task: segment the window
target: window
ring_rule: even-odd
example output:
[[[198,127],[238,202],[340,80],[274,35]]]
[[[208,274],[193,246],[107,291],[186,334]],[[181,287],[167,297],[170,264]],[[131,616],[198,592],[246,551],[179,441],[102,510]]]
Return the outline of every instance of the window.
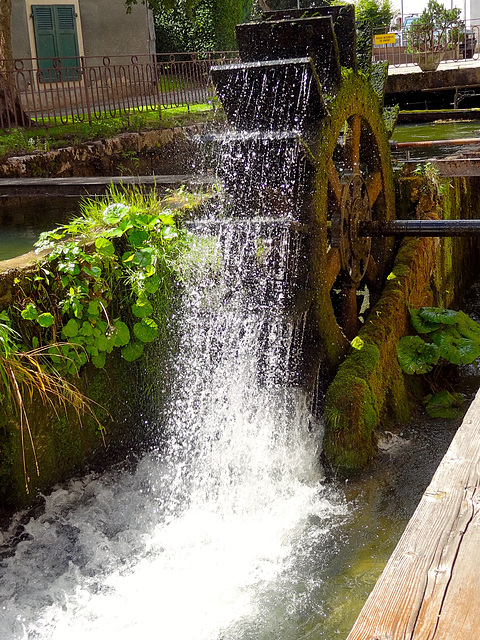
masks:
[[[32,5],[32,14],[39,70],[44,72],[40,79],[44,82],[55,82],[61,80],[79,80],[79,69],[80,65],[76,21],[76,14],[74,5]]]

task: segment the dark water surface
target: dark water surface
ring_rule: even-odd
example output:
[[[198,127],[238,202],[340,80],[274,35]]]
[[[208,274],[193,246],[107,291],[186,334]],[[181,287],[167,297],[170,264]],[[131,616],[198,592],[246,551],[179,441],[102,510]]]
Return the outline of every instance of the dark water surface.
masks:
[[[79,198],[38,198],[29,197],[27,198],[6,198],[0,199],[0,261],[15,257],[31,251],[41,232],[49,230],[69,221],[73,217],[79,215]]]

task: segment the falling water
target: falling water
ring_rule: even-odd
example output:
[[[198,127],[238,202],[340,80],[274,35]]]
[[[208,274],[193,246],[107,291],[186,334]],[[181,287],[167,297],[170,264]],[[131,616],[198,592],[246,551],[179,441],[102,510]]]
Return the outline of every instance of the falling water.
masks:
[[[175,381],[160,447],[140,461],[134,472],[116,470],[78,480],[46,497],[45,512],[27,523],[12,556],[3,558],[0,583],[1,607],[0,638],[132,638],[133,634],[191,640],[230,638],[269,637],[279,623],[279,606],[292,617],[295,611],[296,556],[314,543],[318,545],[345,511],[343,505],[323,487],[318,458],[321,428],[310,411],[310,400],[298,386],[289,383],[289,358],[295,332],[285,315],[286,268],[292,264],[291,248],[286,231],[270,226],[260,234],[257,221],[241,225],[213,223],[217,231],[212,251],[220,253],[208,277],[201,272],[185,293],[176,320],[180,337],[175,367]],[[275,259],[259,253],[259,237],[265,254],[268,246]],[[212,225],[202,223],[203,234],[210,234]]]
[[[263,183],[259,185],[255,218],[231,217],[232,201],[224,212],[194,224],[193,252],[207,254],[206,266],[189,279],[173,321],[178,338],[172,362],[168,404],[161,407],[162,421],[155,448],[132,469],[119,468],[75,480],[45,497],[45,510],[19,527],[20,513],[3,534],[4,556],[0,566],[0,639],[95,639],[168,638],[176,640],[293,640],[299,637],[299,621],[320,614],[321,604],[316,598],[320,578],[314,576],[336,525],[345,517],[344,501],[324,483],[319,458],[323,430],[309,394],[298,384],[296,366],[301,359],[301,338],[306,324],[292,313],[292,294],[301,274],[304,246],[300,232],[291,229],[299,171],[278,166],[276,178],[271,167],[262,166],[277,200],[276,215],[283,206],[284,220],[272,225]],[[297,153],[298,144],[280,135],[280,143]],[[232,159],[234,169],[255,157]],[[243,172],[252,199],[251,171]],[[236,187],[246,190],[239,176]],[[267,153],[261,162],[271,162]]]

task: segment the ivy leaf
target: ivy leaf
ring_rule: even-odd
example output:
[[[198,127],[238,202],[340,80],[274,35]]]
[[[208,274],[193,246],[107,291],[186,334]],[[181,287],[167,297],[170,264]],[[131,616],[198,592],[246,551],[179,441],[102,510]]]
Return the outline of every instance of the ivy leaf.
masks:
[[[131,362],[139,358],[143,353],[144,349],[144,345],[141,343],[135,341],[131,342],[122,349],[121,354],[126,361]]]
[[[158,333],[158,327],[156,322],[151,318],[142,318],[142,320],[133,326],[135,336],[141,341],[146,343],[151,342],[157,337]]]
[[[52,326],[54,323],[54,318],[52,314],[50,313],[42,313],[37,317],[37,321],[39,325],[45,328]]]
[[[428,343],[418,336],[407,336],[400,339],[397,346],[397,352],[399,364],[404,372],[410,375],[417,374],[423,374],[429,372],[438,361],[440,354],[440,350],[436,344]]]
[[[62,335],[66,337],[67,338],[72,338],[78,335],[79,329],[79,325],[76,319],[72,318],[71,318],[63,328],[62,331]]]
[[[33,321],[37,319],[38,315],[38,312],[35,305],[32,303],[28,303],[26,307],[21,313],[22,318],[24,319]]]
[[[130,331],[128,327],[123,321],[117,320],[114,324],[114,331],[112,335],[115,347],[119,347],[124,346],[128,344],[130,340]]]
[[[153,311],[153,307],[151,303],[145,298],[138,298],[136,303],[132,305],[132,311],[134,315],[140,318],[145,318],[150,315]]]
[[[100,255],[105,257],[109,257],[113,256],[115,251],[114,246],[107,238],[99,236],[95,242],[95,246],[97,250]]]

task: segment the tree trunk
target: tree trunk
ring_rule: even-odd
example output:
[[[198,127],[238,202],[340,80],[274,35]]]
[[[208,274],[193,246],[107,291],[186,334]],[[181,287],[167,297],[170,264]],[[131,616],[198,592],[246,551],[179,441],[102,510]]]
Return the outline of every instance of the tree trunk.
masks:
[[[17,93],[13,65],[13,60],[11,34],[11,20],[12,0],[0,0],[0,128],[7,129],[17,126],[27,126],[31,123],[30,119],[22,110]]]

